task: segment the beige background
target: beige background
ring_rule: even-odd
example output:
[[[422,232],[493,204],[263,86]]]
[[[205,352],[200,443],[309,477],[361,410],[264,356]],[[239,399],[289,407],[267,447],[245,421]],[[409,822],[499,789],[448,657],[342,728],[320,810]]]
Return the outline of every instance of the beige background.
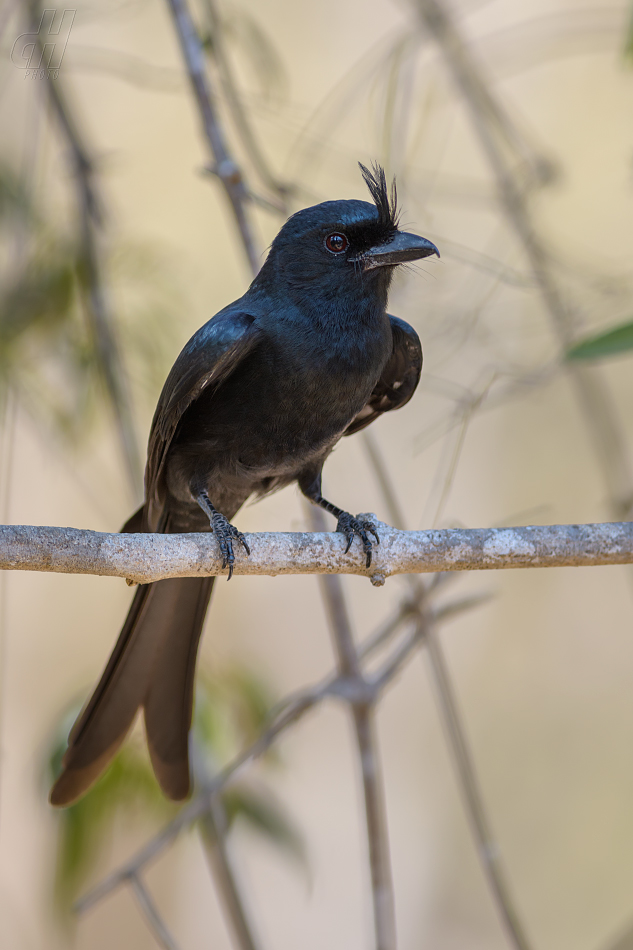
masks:
[[[397,278],[389,308],[415,324],[425,348],[425,381],[408,408],[374,426],[412,526],[606,521],[605,488],[565,373],[472,415],[453,482],[445,492],[460,425],[474,396],[555,360],[556,345],[534,290],[509,286],[483,267],[480,254],[526,274],[521,252],[493,201],[490,179],[462,108],[430,43],[422,39],[406,64],[392,141],[382,133],[389,78],[388,45],[413,33],[406,3],[321,0],[318,4],[244,0],[241,9],[265,28],[286,70],[286,84],[265,103],[239,49],[234,53],[248,105],[274,170],[305,187],[299,203],[364,195],[355,161],[386,157],[400,177],[405,223],[437,242],[444,256]],[[493,573],[459,579],[453,593],[491,592],[489,604],[446,625],[443,638],[486,798],[522,916],[538,950],[600,950],[633,919],[633,649],[630,572],[617,568]],[[533,203],[569,299],[591,328],[631,317],[630,251],[633,234],[633,71],[622,60],[626,5],[500,1],[461,6],[462,23],[499,95],[531,143],[558,164],[560,175]],[[246,288],[249,276],[218,186],[198,173],[206,160],[165,6],[140,2],[80,7],[61,72],[100,160],[113,247],[144,242],[167,262],[169,286],[182,302],[170,330],[171,359],[196,327]],[[15,574],[3,578],[0,827],[0,946],[11,950],[65,946],[48,910],[55,825],[40,774],[42,752],[61,707],[95,681],[127,609],[129,590],[116,579]],[[401,949],[501,948],[507,946],[479,869],[437,715],[424,656],[416,658],[382,703],[379,717]],[[370,945],[370,905],[354,751],[345,711],[331,705],[312,715],[279,743],[285,766],[270,778],[307,838],[310,880],[268,846],[239,831],[234,846],[265,947],[356,950]],[[317,585],[311,578],[238,578],[218,585],[202,650],[206,665],[238,659],[264,675],[278,695],[319,679],[333,662]],[[7,521],[116,530],[131,510],[115,439],[104,421],[79,452],[61,446],[17,406],[8,486]],[[57,140],[42,121],[37,82],[26,79],[5,56],[0,71],[2,153],[19,166],[32,154],[33,129],[40,129],[34,179],[40,200],[63,222],[71,212],[67,166]],[[197,841],[185,836],[150,871],[148,881],[183,949],[230,946]],[[155,946],[127,893],[122,890],[78,923],[75,944],[83,950]],[[325,469],[326,493],[346,508],[387,515],[358,438],[340,445]],[[395,606],[405,587],[396,579],[378,591],[354,577],[345,581],[358,633],[367,632]],[[298,493],[291,488],[239,514],[241,530],[280,530],[304,525]],[[621,358],[603,367],[630,443],[633,436],[631,359]],[[153,830],[142,825],[119,829],[99,873],[115,866]],[[94,50],[115,50],[155,66],[149,89],[114,75],[123,60]],[[138,425],[144,442],[157,392],[143,394],[138,383]],[[256,213],[262,250],[281,223],[271,215]],[[13,16],[2,42],[5,55],[21,27]],[[114,299],[125,322],[125,294]]]

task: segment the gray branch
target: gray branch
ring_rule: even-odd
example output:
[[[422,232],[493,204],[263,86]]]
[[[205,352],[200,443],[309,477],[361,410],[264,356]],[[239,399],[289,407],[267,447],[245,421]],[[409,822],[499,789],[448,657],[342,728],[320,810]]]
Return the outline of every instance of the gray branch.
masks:
[[[376,950],[396,950],[395,905],[381,765],[375,728],[374,707],[378,699],[378,691],[364,675],[353,635],[340,576],[321,576],[320,582],[336,655],[339,677],[345,681],[350,693],[348,700],[353,720],[363,788],[372,897]],[[322,510],[315,507],[310,511],[313,528],[320,529],[324,527],[325,517]]]
[[[200,821],[200,832],[208,863],[229,922],[238,950],[257,950],[257,944],[253,936],[254,930],[248,917],[232,865],[227,843],[228,823],[222,803],[217,794],[210,797],[208,809]]]
[[[413,0],[419,18],[436,42],[470,113],[474,129],[494,177],[499,203],[507,219],[522,244],[545,309],[557,334],[563,353],[575,341],[578,330],[578,318],[566,301],[554,272],[546,244],[536,228],[520,178],[503,145],[508,145],[524,159],[525,149],[501,103],[493,94],[457,23],[443,0]],[[608,489],[611,512],[617,518],[630,518],[633,505],[633,477],[631,473],[627,448],[611,395],[602,377],[590,368],[569,364],[568,369]]]
[[[240,554],[233,570],[237,574],[285,575],[290,574],[353,574],[367,576],[379,587],[389,575],[401,574],[538,567],[587,566],[633,563],[633,522],[478,529],[454,529],[419,531],[399,531],[374,519],[380,538],[370,570],[365,567],[364,555],[357,541],[346,555],[344,537],[338,533],[258,533],[245,536],[251,552],[250,558]],[[0,527],[0,569],[23,570],[122,577],[133,583],[148,583],[167,578],[226,574],[214,537],[208,533],[173,534],[111,534],[71,528],[7,525]]]
[[[213,170],[220,180],[227,196],[250,267],[255,275],[259,269],[259,258],[255,245],[252,228],[247,212],[248,196],[241,170],[230,154],[221,125],[218,119],[216,106],[208,76],[205,67],[204,55],[200,40],[185,0],[168,0],[179,40],[183,57],[202,123],[204,133],[213,161]]]
[[[438,622],[442,617],[429,604],[432,583],[425,583],[420,577],[408,576],[411,600],[402,604],[400,611],[418,619],[416,625],[384,666],[377,684],[381,687],[389,682],[406,662],[417,645],[425,643],[440,714],[450,750],[456,766],[462,796],[482,867],[503,922],[516,950],[530,950],[530,944],[513,898],[510,883],[501,858],[501,853],[493,834],[471,751],[439,637]],[[391,518],[399,528],[404,528],[405,522],[397,501],[396,493],[378,448],[370,434],[365,434],[365,442]],[[460,606],[454,601],[447,609],[454,610]]]
[[[82,288],[84,294],[87,314],[102,377],[112,409],[130,486],[135,497],[142,493],[142,464],[132,411],[129,382],[117,335],[115,322],[102,273],[102,255],[100,247],[100,234],[104,221],[102,205],[95,183],[94,166],[76,118],[62,89],[59,78],[53,79],[50,70],[44,69],[45,85],[52,110],[68,150],[73,168],[79,215],[83,273]],[[37,27],[43,10],[39,0],[27,4],[30,14],[31,28],[37,36],[37,43],[42,49],[42,41]]]
[[[358,698],[358,685],[347,676],[336,671],[331,673],[320,682],[286,698],[274,709],[264,730],[249,747],[239,753],[208,782],[205,787],[176,817],[133,856],[129,862],[106,877],[75,904],[77,914],[83,914],[119,887],[127,883],[152,862],[169,846],[181,831],[207,815],[213,798],[239,776],[248,765],[265,754],[276,739],[318,705],[330,698],[353,704]],[[378,703],[382,691],[386,689],[405,661],[418,647],[420,641],[417,626],[373,674],[365,674],[364,693]],[[397,621],[366,639],[357,649],[359,659],[367,660],[395,634],[398,626],[406,620],[410,612],[401,610]],[[440,622],[443,617],[473,606],[472,601],[466,600],[429,612],[430,622]]]
[[[152,898],[137,874],[130,874],[128,881],[134,893],[145,920],[160,946],[166,950],[178,950],[178,946],[161,917]]]

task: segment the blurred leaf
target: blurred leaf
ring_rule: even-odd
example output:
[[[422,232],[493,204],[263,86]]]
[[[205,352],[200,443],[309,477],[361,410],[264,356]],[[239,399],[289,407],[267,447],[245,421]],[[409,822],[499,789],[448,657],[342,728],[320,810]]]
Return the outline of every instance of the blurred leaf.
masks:
[[[7,349],[23,334],[29,332],[55,332],[68,319],[73,300],[76,261],[73,254],[48,259],[33,261],[16,282],[5,291],[0,302],[0,352],[5,356]]]
[[[76,439],[86,432],[86,424],[95,407],[100,378],[94,343],[81,307],[79,254],[75,246],[59,237],[56,241],[38,231],[29,240],[29,255],[11,280],[0,280],[0,399],[9,386],[15,390],[30,414],[68,439]]]
[[[274,704],[268,689],[261,679],[248,671],[240,668],[231,668],[222,672],[218,677],[207,674],[199,675],[196,691],[196,703],[194,723],[195,734],[201,751],[210,758],[213,772],[218,761],[226,761],[239,750],[253,743],[267,721]],[[266,757],[272,762],[276,756],[269,753]]]
[[[307,868],[307,857],[305,843],[300,832],[287,816],[282,805],[275,799],[269,789],[255,790],[243,784],[234,786],[222,795],[222,800],[229,826],[237,819],[241,819],[249,826],[278,847]]]
[[[165,799],[154,777],[144,743],[134,733],[125,743],[103,776],[81,800],[58,813],[58,834],[55,891],[56,905],[63,914],[67,913],[81,886],[99,858],[110,837],[113,824],[120,815],[142,815],[156,822],[166,819],[177,807]],[[219,761],[227,760],[253,741],[266,720],[272,706],[269,691],[257,676],[240,667],[198,676],[193,730],[195,746],[205,754],[215,772]],[[223,797],[229,824],[239,817],[293,857],[305,863],[305,851],[301,837],[269,790],[264,787],[255,791],[245,785],[235,784]],[[75,705],[62,719],[51,742],[47,758],[48,777],[54,778],[59,774],[69,732],[80,708]]]
[[[258,676],[243,668],[234,668],[226,678],[235,700],[235,714],[244,740],[248,743],[253,742],[266,724],[274,704],[273,699],[267,686]]]
[[[31,220],[18,264],[0,269],[0,405],[10,385],[32,417],[68,441],[76,442],[89,432],[88,424],[104,405],[102,369],[92,329],[86,317],[86,269],[80,248],[62,235],[49,232],[44,226]],[[182,311],[183,304],[171,285],[169,261],[155,248],[126,245],[119,247],[107,260],[110,293],[116,300],[118,330],[131,369],[139,404],[145,399],[153,404],[174,350],[175,313]],[[2,176],[0,168],[0,206],[2,201]],[[3,231],[11,233],[16,229],[7,226]],[[0,238],[4,225],[0,214]]]
[[[567,351],[565,359],[570,360],[595,360],[623,353],[633,349],[633,322],[628,322],[610,330],[588,338],[582,341]]]
[[[8,166],[0,163],[0,220],[12,217],[30,218],[32,214],[31,202],[28,195],[19,179]]]
[[[55,887],[55,904],[63,914],[68,912],[76,895],[108,839],[113,820],[120,811],[133,811],[159,819],[166,818],[175,808],[162,796],[155,780],[147,757],[135,741],[130,741],[119,752],[106,772],[90,791],[79,801],[58,813],[58,836]],[[49,771],[53,781],[59,773],[67,742],[67,735],[80,708],[76,706],[65,715],[49,758]]]
[[[109,402],[105,396],[103,367],[87,309],[90,290],[82,242],[76,223],[68,229],[60,227],[58,220],[39,213],[19,174],[0,162],[0,409],[10,387],[31,416],[51,433],[75,444],[95,428],[89,425]],[[145,398],[153,405],[173,354],[177,314],[186,309],[173,291],[171,258],[155,248],[118,244],[101,262],[117,316],[116,327],[134,384],[134,402],[140,406]]]

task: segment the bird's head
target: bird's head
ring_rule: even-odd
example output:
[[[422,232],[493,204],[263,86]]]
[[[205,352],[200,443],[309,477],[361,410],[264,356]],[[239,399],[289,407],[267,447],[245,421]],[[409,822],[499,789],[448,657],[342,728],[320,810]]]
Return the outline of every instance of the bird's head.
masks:
[[[339,200],[329,201],[301,210],[288,219],[274,240],[262,272],[262,279],[280,278],[291,285],[303,285],[308,293],[314,293],[318,284],[318,295],[328,291],[333,294],[387,290],[395,267],[400,264],[440,254],[435,245],[427,239],[399,229],[395,180],[388,189],[384,170],[375,164],[372,171],[360,164],[361,171],[373,199],[373,203],[357,200]]]

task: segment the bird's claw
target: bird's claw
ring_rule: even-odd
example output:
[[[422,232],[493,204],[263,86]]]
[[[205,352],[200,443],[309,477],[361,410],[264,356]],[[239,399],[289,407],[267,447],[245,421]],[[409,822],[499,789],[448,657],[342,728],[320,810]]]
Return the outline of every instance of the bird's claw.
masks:
[[[366,557],[366,567],[370,568],[372,559],[372,542],[367,534],[373,535],[376,544],[380,543],[379,537],[374,525],[371,521],[365,520],[360,520],[345,512],[338,518],[337,531],[345,535],[347,542],[345,553],[349,551],[355,536],[358,536],[361,540]]]
[[[247,555],[250,555],[250,550],[243,534],[229,522],[225,516],[218,512],[214,512],[211,521],[211,526],[219,545],[223,560],[222,563],[222,569],[229,568],[228,579],[230,580],[233,574],[235,559],[232,542],[235,540],[241,544],[245,550]]]

